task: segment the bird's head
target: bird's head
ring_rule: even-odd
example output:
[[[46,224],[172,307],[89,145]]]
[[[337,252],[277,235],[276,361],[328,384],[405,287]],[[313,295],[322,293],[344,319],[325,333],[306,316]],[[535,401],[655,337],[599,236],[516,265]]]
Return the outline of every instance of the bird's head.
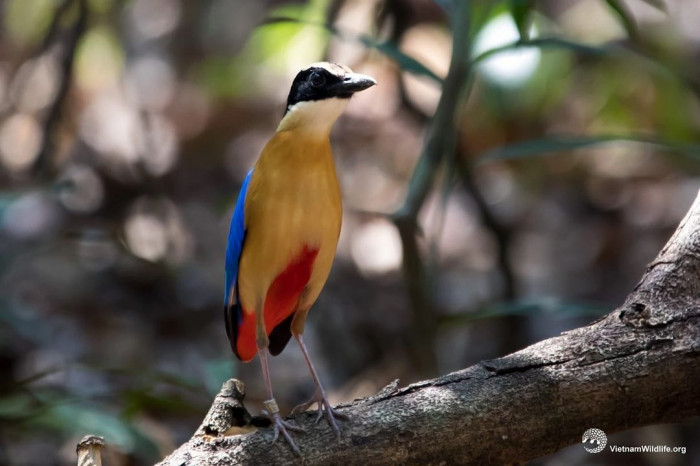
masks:
[[[317,62],[300,71],[296,76],[291,87],[284,116],[278,130],[297,128],[304,128],[314,131],[327,132],[342,112],[351,96],[355,93],[366,89],[376,84],[375,80],[368,76],[353,72],[349,67],[335,63],[323,62]]]

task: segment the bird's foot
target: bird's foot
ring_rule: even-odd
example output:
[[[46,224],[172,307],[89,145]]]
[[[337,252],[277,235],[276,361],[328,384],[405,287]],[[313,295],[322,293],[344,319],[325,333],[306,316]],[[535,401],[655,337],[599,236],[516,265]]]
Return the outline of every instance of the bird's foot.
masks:
[[[333,409],[325,394],[317,390],[309,401],[301,404],[297,406],[292,410],[292,414],[306,411],[310,407],[315,403],[317,404],[317,417],[315,422],[318,423],[325,413],[328,422],[331,428],[338,437],[340,437],[340,429],[336,420],[347,420],[349,417]]]
[[[293,451],[297,456],[301,457],[301,453],[298,447],[292,438],[288,431],[304,433],[306,431],[300,427],[293,424],[282,419],[279,413],[279,409],[275,400],[271,399],[264,401],[265,409],[263,412],[270,420],[274,429],[274,435],[272,443],[276,442],[280,434],[281,433]]]

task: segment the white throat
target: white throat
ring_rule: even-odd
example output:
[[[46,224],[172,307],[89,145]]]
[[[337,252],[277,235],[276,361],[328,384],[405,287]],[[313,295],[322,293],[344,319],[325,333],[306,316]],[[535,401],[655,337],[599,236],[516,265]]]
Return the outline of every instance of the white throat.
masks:
[[[332,126],[344,110],[348,103],[349,99],[331,98],[314,101],[304,101],[294,104],[287,112],[277,128],[277,131],[292,130],[305,130],[325,134],[329,133]]]

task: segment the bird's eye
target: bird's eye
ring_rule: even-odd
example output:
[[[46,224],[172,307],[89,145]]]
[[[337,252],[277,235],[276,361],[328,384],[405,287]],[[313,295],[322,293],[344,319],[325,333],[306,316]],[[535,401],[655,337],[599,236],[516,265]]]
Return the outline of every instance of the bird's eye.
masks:
[[[324,85],[326,82],[326,77],[319,73],[313,73],[310,78],[312,85],[316,87],[320,87]]]

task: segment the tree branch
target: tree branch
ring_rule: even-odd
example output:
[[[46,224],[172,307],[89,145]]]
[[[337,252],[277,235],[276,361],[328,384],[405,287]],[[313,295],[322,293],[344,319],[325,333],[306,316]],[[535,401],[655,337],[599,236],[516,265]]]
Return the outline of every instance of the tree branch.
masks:
[[[434,379],[421,382],[399,389],[395,383],[373,397],[339,407],[351,419],[344,423],[340,441],[325,424],[314,424],[314,413],[303,413],[293,417],[307,432],[296,436],[306,465],[325,464],[501,464],[530,460],[580,441],[584,430],[595,426],[609,433],[644,425],[678,421],[700,414],[700,399],[697,395],[697,382],[700,378],[700,195],[679,227],[622,306],[592,324],[543,341],[512,354]],[[226,383],[228,403],[215,403],[212,411],[229,409],[228,424],[207,431],[204,425],[194,437],[163,461],[160,466],[296,464],[300,462],[283,442],[272,443],[271,428],[251,429],[256,423],[242,406],[244,393],[240,382],[230,381]],[[241,427],[252,432],[240,435],[222,435],[225,431],[240,432]],[[222,418],[209,412],[208,419]]]
[[[465,84],[469,75],[471,2],[453,2],[452,11],[453,43],[449,69],[444,81],[441,95],[434,115],[428,129],[428,135],[422,152],[409,182],[407,194],[403,204],[392,216],[400,235],[402,246],[404,275],[408,290],[413,317],[413,328],[410,343],[411,354],[417,365],[418,373],[424,376],[433,376],[437,370],[436,357],[433,350],[436,331],[437,314],[433,297],[433,290],[419,246],[418,239],[419,228],[417,218],[445,158],[454,152],[457,130],[455,122]]]
[[[88,11],[87,0],[76,0],[77,18],[66,34],[61,54],[60,70],[58,88],[56,95],[47,112],[43,127],[43,133],[40,150],[33,166],[34,176],[42,176],[48,171],[48,167],[54,146],[54,133],[59,122],[63,106],[68,94],[73,74],[73,66],[77,48],[80,40],[87,27]],[[47,50],[52,39],[57,36],[58,25],[67,12],[71,4],[68,0],[57,7],[53,20],[42,46],[42,50]]]
[[[503,296],[510,301],[516,298],[516,284],[515,275],[510,265],[508,257],[508,253],[511,237],[511,233],[508,228],[501,224],[488,205],[487,202],[476,183],[474,173],[470,161],[470,156],[463,144],[458,143],[455,156],[458,171],[465,189],[472,198],[481,217],[484,227],[491,232],[496,241],[497,249],[497,259],[498,267],[503,279]]]

